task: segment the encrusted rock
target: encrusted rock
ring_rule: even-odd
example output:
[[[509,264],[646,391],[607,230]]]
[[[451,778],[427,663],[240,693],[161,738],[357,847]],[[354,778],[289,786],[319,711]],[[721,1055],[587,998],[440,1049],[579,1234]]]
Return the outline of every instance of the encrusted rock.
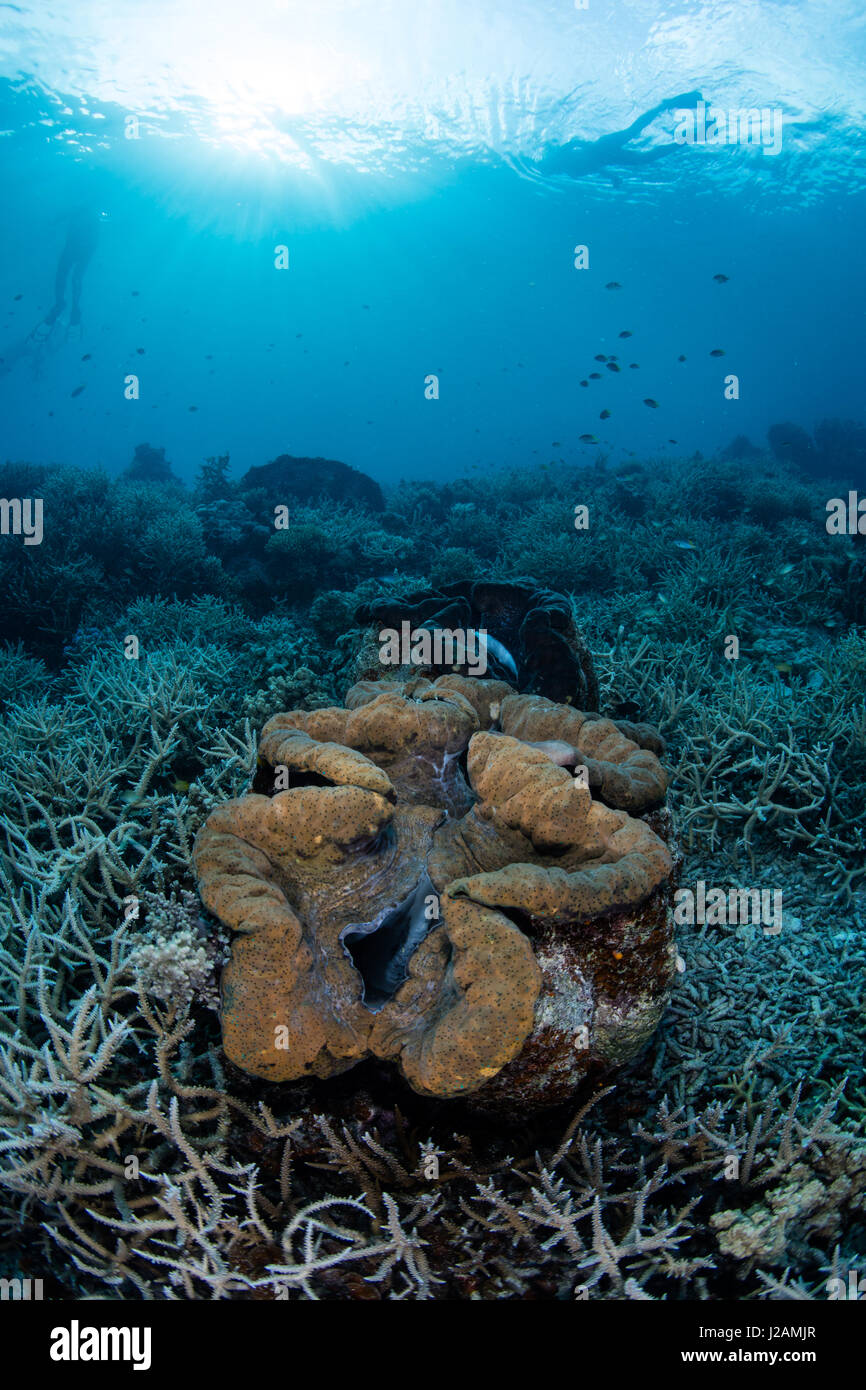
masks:
[[[388,627],[398,631],[405,622],[413,632],[424,627],[433,631],[485,631],[491,640],[486,676],[512,681],[521,690],[541,694],[588,711],[598,710],[598,683],[590,653],[574,623],[569,599],[526,578],[507,582],[461,581],[430,590],[418,590],[405,595],[382,598],[361,607],[356,614],[359,623],[372,625],[365,650],[370,650],[377,631]],[[423,667],[421,673],[433,677],[447,674],[453,667],[448,663]],[[358,675],[376,680],[383,672],[370,665]],[[465,676],[467,669],[466,661],[456,669]],[[398,674],[412,674],[404,668]]]

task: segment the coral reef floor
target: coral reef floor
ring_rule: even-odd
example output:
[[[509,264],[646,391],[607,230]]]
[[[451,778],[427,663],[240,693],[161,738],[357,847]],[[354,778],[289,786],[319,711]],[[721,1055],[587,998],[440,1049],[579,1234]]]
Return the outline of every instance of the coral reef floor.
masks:
[[[144,1299],[826,1299],[828,1279],[866,1273],[864,1114],[864,788],[866,784],[866,565],[862,538],[827,534],[824,503],[845,485],[806,482],[767,458],[744,465],[687,461],[518,474],[396,489],[376,516],[352,506],[309,503],[296,512],[290,541],[271,537],[254,572],[234,562],[230,527],[213,529],[213,497],[156,497],[154,488],[87,475],[42,480],[73,516],[74,546],[47,534],[43,556],[3,549],[4,646],[0,651],[0,1265],[3,1273],[44,1279],[51,1296]],[[677,928],[682,970],[659,1032],[637,1062],[566,1106],[515,1128],[478,1117],[464,1104],[425,1101],[371,1062],[331,1082],[269,1087],[237,1072],[221,1058],[217,986],[227,944],[193,892],[191,842],[212,808],[250,786],[260,725],[277,710],[337,703],[355,676],[355,607],[387,589],[458,578],[529,576],[569,594],[600,675],[603,713],[653,722],[667,739],[672,808],[686,858],[681,882],[782,892],[781,930],[703,922]],[[140,541],[131,560],[113,542],[136,513]],[[574,505],[589,506],[589,531],[574,530]],[[123,654],[128,635],[139,637],[138,660]],[[737,659],[724,655],[728,635],[740,636]],[[219,507],[240,507],[228,486]]]

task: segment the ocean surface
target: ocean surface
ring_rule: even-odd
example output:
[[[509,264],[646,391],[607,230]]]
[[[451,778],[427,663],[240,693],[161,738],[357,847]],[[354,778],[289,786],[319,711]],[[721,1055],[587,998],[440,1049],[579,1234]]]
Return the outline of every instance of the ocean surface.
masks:
[[[617,352],[619,332],[632,331],[627,359],[642,369],[608,385],[611,417],[598,437],[610,451],[663,451],[672,436],[688,451],[712,452],[740,432],[761,441],[773,421],[857,416],[862,398],[864,267],[864,38],[856,3],[605,4],[582,11],[567,3],[443,4],[110,4],[4,5],[0,11],[4,196],[0,357],[5,456],[121,468],[143,437],[162,443],[187,481],[205,455],[229,452],[238,471],[284,452],[344,459],[385,482],[527,460],[564,435],[571,459],[584,457],[575,440],[597,422],[596,397],[578,388],[596,351]],[[663,102],[695,91],[717,108],[781,112],[781,146],[674,145],[674,113],[664,112],[620,148],[605,141]],[[25,340],[52,306],[55,272],[73,216],[100,220],[82,278],[80,324],[61,324],[37,358]],[[722,367],[740,375],[740,400],[725,401]],[[138,402],[124,401],[123,380],[133,370],[142,378]],[[439,402],[425,401],[424,378],[440,376]],[[574,270],[574,246],[589,246],[590,269]],[[275,271],[276,246],[288,246],[289,270]],[[659,414],[647,415],[644,397],[660,400]]]
[[[50,1298],[827,1300],[864,1277],[864,794],[866,790],[866,19],[857,0],[314,0],[24,0],[0,4],[0,822],[0,1130],[0,1274],[43,1282]],[[666,770],[670,890],[764,893],[765,915],[750,922],[663,907],[676,930],[663,1008],[609,1095],[601,1056],[546,1108],[465,1109],[450,1078],[425,1088],[362,1051],[358,1068],[271,1082],[238,1064],[219,1003],[232,926],[192,849],[208,818],[263,777],[262,726],[287,709],[305,729],[370,673],[371,632],[404,615],[448,627],[456,603],[499,644],[495,674],[524,692],[620,722],[618,737]],[[411,937],[378,969],[392,994],[425,927],[415,911]],[[569,688],[540,636],[549,623],[567,635]],[[546,732],[532,740],[561,772],[581,759]],[[299,795],[343,777],[305,764]],[[594,779],[595,798],[628,811]],[[515,907],[512,931],[536,931]]]

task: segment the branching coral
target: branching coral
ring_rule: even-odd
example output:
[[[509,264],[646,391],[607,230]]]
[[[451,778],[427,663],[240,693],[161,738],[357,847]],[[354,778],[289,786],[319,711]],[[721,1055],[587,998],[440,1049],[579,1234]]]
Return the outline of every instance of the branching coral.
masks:
[[[128,538],[142,520],[172,528],[184,495],[84,475],[6,466],[4,494],[46,496],[46,542],[26,551],[10,538],[2,551],[7,636],[46,658],[46,666],[12,651],[0,720],[0,1188],[0,1259],[41,1279],[52,1298],[233,1299],[825,1299],[830,1278],[861,1277],[864,1092],[858,1081],[866,1037],[861,811],[864,764],[863,651],[864,571],[858,538],[826,536],[825,486],[798,484],[784,468],[725,469],[696,460],[619,469],[555,469],[400,488],[371,530],[312,506],[300,516],[330,537],[354,537],[338,600],[323,596],[313,617],[291,600],[262,622],[204,591],[225,581],[188,568],[198,599],[168,600],[173,576],[151,563],[150,597],[118,610],[142,581]],[[375,1059],[344,1078],[271,1087],[222,1064],[212,968],[171,982],[177,960],[151,972],[141,951],[188,929],[199,940],[190,861],[196,829],[256,774],[258,724],[289,703],[303,714],[340,703],[360,634],[349,631],[353,609],[390,589],[422,590],[448,545],[465,548],[488,579],[531,575],[570,594],[574,622],[589,633],[605,711],[623,721],[652,718],[667,738],[672,803],[689,839],[689,878],[785,890],[781,934],[755,926],[680,928],[678,980],[653,1040],[588,1114],[545,1111],[514,1126],[401,1089],[397,1106],[390,1066]],[[252,515],[233,501],[218,514],[199,513],[206,549],[231,550],[231,527]],[[560,770],[576,767],[577,739],[533,729]],[[355,580],[391,569],[411,533],[413,577]],[[265,603],[272,587],[232,572],[232,591]],[[120,658],[123,636],[142,638],[141,663]],[[584,756],[594,801],[605,801],[591,755]],[[728,630],[741,636],[739,661],[722,656]],[[590,505],[589,531],[574,530],[575,503]],[[382,693],[367,687],[352,694],[353,712]],[[538,953],[539,937],[522,918],[514,925]],[[466,782],[462,753],[448,767],[455,783]],[[490,710],[469,701],[484,733]],[[209,920],[209,953],[223,943]]]
[[[853,634],[815,664],[820,680],[788,686],[706,651],[693,639],[674,657],[674,645],[626,638],[620,632],[607,656],[599,656],[607,706],[644,708],[666,736],[671,764],[672,805],[686,846],[755,871],[758,846],[771,841],[816,863],[846,905],[864,882],[863,837],[858,807],[865,724],[858,663],[861,659],[859,639]],[[679,667],[678,680],[669,673]]]

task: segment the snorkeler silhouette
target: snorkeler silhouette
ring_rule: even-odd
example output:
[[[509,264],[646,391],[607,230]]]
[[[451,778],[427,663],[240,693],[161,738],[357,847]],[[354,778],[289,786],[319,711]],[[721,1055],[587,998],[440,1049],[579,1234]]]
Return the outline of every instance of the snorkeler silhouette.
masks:
[[[66,219],[66,235],[57,263],[54,280],[54,300],[48,313],[22,338],[0,349],[0,377],[5,376],[21,361],[30,361],[36,375],[40,374],[49,345],[57,340],[64,313],[68,309],[66,333],[72,328],[81,328],[81,296],[84,276],[98,243],[101,223],[107,220],[108,213],[94,209],[92,205],[78,205]]]
[[[80,205],[71,215],[68,223],[66,239],[57,264],[54,286],[54,304],[43,322],[50,327],[57,322],[67,305],[67,293],[70,299],[69,312],[69,323],[72,327],[81,323],[80,300],[84,274],[98,244],[100,224],[108,215]]]
[[[531,167],[534,174],[566,175],[577,178],[605,171],[611,166],[643,167],[679,149],[674,142],[643,151],[627,149],[628,144],[662,114],[676,109],[695,106],[702,98],[700,92],[693,91],[666,99],[639,116],[626,128],[606,134],[594,140],[574,139],[561,146],[549,148],[538,160],[532,160]]]

